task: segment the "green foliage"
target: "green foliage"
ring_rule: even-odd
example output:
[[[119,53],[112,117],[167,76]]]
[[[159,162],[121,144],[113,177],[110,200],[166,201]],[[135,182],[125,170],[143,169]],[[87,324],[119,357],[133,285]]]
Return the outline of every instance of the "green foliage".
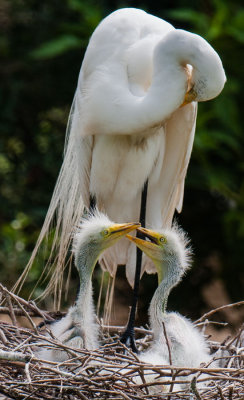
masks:
[[[45,0],[41,1],[33,0],[1,0],[0,24],[2,32],[0,36],[0,53],[2,59],[0,65],[1,82],[0,93],[0,194],[1,198],[0,221],[1,244],[0,257],[1,281],[14,283],[28,260],[44,218],[61,164],[66,124],[83,55],[91,34],[101,19],[115,8],[131,5],[125,1],[121,3],[104,2],[99,5],[91,0]],[[224,90],[218,98],[205,104],[199,104],[196,139],[187,179],[184,209],[180,220],[193,239],[198,263],[215,251],[219,252],[222,265],[221,276],[225,281],[233,300],[241,294],[242,243],[244,236],[244,187],[243,138],[241,120],[241,112],[243,88],[241,84],[242,69],[241,65],[244,21],[244,12],[239,1],[234,2],[218,0],[198,2],[176,0],[173,7],[170,1],[161,4],[150,2],[136,5],[169,20],[178,28],[188,29],[205,37],[219,53],[225,67],[228,81]],[[43,268],[44,261],[39,258],[28,278],[27,289],[33,287]],[[45,285],[37,289],[38,295]]]
[[[80,41],[76,36],[70,35],[63,35],[59,37],[58,38],[43,44],[38,48],[31,52],[31,56],[36,59],[45,59],[52,58],[61,54],[71,49],[80,47]]]

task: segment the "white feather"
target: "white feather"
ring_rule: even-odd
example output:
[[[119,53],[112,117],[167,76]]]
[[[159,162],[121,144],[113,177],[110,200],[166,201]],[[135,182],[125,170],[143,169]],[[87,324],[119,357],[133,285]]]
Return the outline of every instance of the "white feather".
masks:
[[[181,210],[183,200],[184,182],[189,161],[194,137],[196,117],[196,103],[180,108],[187,91],[194,94],[195,101],[204,101],[216,96],[221,92],[226,79],[220,58],[210,45],[200,36],[181,30],[176,30],[168,23],[141,10],[130,8],[117,10],[102,21],[92,35],[82,65],[69,124],[64,161],[38,242],[25,272],[21,277],[18,283],[22,282],[34,259],[41,243],[51,228],[51,222],[56,214],[56,233],[53,250],[58,252],[56,269],[50,282],[49,288],[56,286],[64,268],[66,256],[72,234],[72,229],[78,222],[84,206],[89,206],[89,192],[96,195],[98,206],[106,211],[114,221],[137,220],[139,216],[141,192],[145,181],[149,179],[147,210],[147,226],[170,226],[175,209]],[[115,275],[117,264],[126,263],[128,281],[133,283],[135,251],[123,241],[113,249],[103,255],[101,265]],[[145,259],[143,270],[153,271],[152,263]]]
[[[209,349],[203,335],[191,321],[183,316],[176,312],[168,312],[164,309],[169,295],[171,291],[180,281],[190,267],[191,263],[192,252],[189,246],[189,241],[183,230],[174,224],[172,229],[162,229],[158,231],[166,240],[163,245],[158,244],[156,248],[150,250],[150,257],[153,257],[154,261],[157,265],[157,269],[162,269],[163,273],[163,278],[155,292],[150,305],[149,311],[150,325],[153,332],[153,342],[149,349],[139,355],[139,357],[142,361],[156,365],[169,365],[188,368],[194,367],[198,368],[202,362],[207,365],[211,360],[209,353]],[[156,380],[156,375],[151,374],[151,381]],[[142,250],[147,251],[146,243],[144,248],[140,247]],[[159,387],[159,392],[163,389]],[[181,377],[183,380],[188,378]],[[153,230],[150,234],[153,235]]]

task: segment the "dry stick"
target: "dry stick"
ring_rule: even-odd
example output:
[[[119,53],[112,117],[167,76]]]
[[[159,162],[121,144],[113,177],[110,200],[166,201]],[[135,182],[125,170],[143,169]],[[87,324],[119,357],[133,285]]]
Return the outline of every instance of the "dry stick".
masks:
[[[89,362],[90,361],[92,357],[88,355],[84,357],[84,360],[80,361],[80,364],[79,365],[75,365],[73,369],[72,370],[73,373],[78,367],[80,369],[82,367],[84,368]],[[77,361],[78,361],[80,357],[77,357]]]
[[[25,348],[27,343],[31,340],[32,336],[32,335],[28,337],[23,341],[23,342],[17,345],[14,349],[15,352],[19,350],[21,347],[22,349]],[[30,344],[27,345],[30,346]]]
[[[5,293],[5,297],[9,307],[10,318],[11,318],[13,325],[17,327],[17,321],[14,311],[11,300],[10,295],[11,294]]]
[[[210,379],[209,377],[203,378],[198,380],[198,382],[205,382],[211,379],[211,380],[215,381],[213,380],[220,380],[231,381],[236,382],[243,383],[243,379],[241,378],[237,378],[224,375],[214,375],[213,377],[212,375]]]
[[[126,400],[131,400],[131,398],[125,394],[125,393],[120,390],[118,390],[118,393]]]
[[[0,350],[0,359],[5,360],[16,362],[16,361],[25,362],[23,363],[29,362],[31,358],[30,355],[24,354],[19,352],[15,352],[9,351]]]
[[[241,328],[239,330],[238,334],[236,338],[236,342],[235,344],[237,348],[238,346],[238,342],[241,346],[241,341],[242,333],[244,336],[244,324],[242,324]]]
[[[125,350],[138,362],[140,363],[140,361],[136,354],[133,352],[125,345],[121,342],[120,343]],[[141,378],[143,383],[145,384],[146,382],[144,375],[143,368],[141,367],[139,367],[139,374]],[[149,394],[147,387],[146,389],[146,393]]]
[[[171,366],[172,364],[172,359],[170,346],[166,331],[165,323],[163,322],[162,322],[164,334],[166,341],[167,346],[169,355],[169,362]]]
[[[102,351],[98,352],[93,352],[95,358],[97,356],[102,358],[102,354],[105,352],[101,352]],[[109,360],[111,359],[112,361],[112,357],[108,357],[105,353],[105,357],[109,358],[107,359]],[[228,377],[224,376],[224,380],[228,381]],[[217,371],[220,372],[226,372],[225,368],[224,370],[223,368],[222,371]],[[223,379],[223,377],[221,376],[219,377],[216,378],[218,379]],[[98,391],[100,389],[95,388],[94,391]],[[149,397],[152,398],[150,397],[152,396],[148,396],[145,398],[149,399]],[[91,384],[93,383],[93,380],[90,380]],[[141,365],[143,364],[136,363],[135,364]],[[57,389],[61,388],[57,386],[56,386]],[[126,356],[122,357],[125,359],[126,359]],[[170,385],[173,382],[169,382]],[[127,357],[127,361],[129,358],[130,357]],[[83,357],[84,355],[85,351],[84,353],[83,351]],[[234,371],[232,369],[233,373],[234,375]],[[134,398],[136,397],[132,396],[134,400]],[[24,329],[23,332],[25,332]],[[107,362],[107,360],[104,361]],[[114,366],[113,366],[114,368],[116,367]],[[167,368],[169,369],[168,366]],[[68,379],[67,377],[66,379]],[[206,399],[207,400],[207,396]],[[198,372],[198,369],[197,370]]]
[[[233,391],[233,387],[232,384],[229,388],[229,400],[232,400]]]
[[[122,380],[126,385],[129,389],[131,387],[131,383],[133,386],[134,382],[133,379],[134,375],[133,374],[138,372],[138,369],[140,375],[140,369],[137,368],[133,369],[130,365],[130,369],[127,373],[123,374],[119,372],[121,371],[109,371],[112,372],[112,377],[114,376],[116,379],[116,383],[118,380]],[[145,381],[143,371],[141,377],[141,378],[144,383],[146,383]],[[146,387],[146,392],[148,395],[148,391]],[[126,366],[129,367],[129,365]],[[117,376],[118,375],[120,376]]]
[[[211,373],[232,372],[233,374],[233,369],[231,368],[211,368],[213,369],[205,368],[191,368],[164,366],[159,366],[158,368],[163,369],[174,369],[178,371],[184,371],[186,370],[192,373],[202,371],[200,372]],[[77,358],[77,353],[83,354],[83,356],[88,354],[95,355],[95,357],[100,357],[104,362],[104,352],[100,350],[95,352],[91,352],[84,349],[80,350],[77,349],[76,352],[72,351],[73,355]],[[54,343],[57,347],[57,343],[56,343],[51,339],[44,336],[38,335],[33,334],[33,337],[39,339],[44,340],[52,344]],[[117,359],[123,362],[125,360],[129,360],[131,359],[127,356],[123,355],[118,355]],[[58,344],[58,347],[62,347],[66,350],[70,350],[70,348],[69,347],[62,344]],[[145,364],[140,363],[134,361],[134,363],[140,366]],[[44,360],[42,360],[43,362],[47,363],[56,364],[53,362],[48,362]],[[23,329],[22,328],[22,332],[27,332],[28,335],[29,333],[30,332]],[[133,355],[133,359],[136,360],[136,358],[134,354]],[[107,356],[108,360],[113,358]],[[153,370],[157,371],[157,368],[155,368],[154,366]],[[243,370],[240,370],[240,372],[244,372]],[[37,362],[40,359],[36,359]],[[151,367],[150,363],[148,366]]]
[[[32,383],[31,380],[29,368],[30,364],[28,361],[25,365],[25,371],[27,379],[28,383],[29,381],[30,387],[32,386],[31,383]]]
[[[167,334],[165,324],[163,320],[162,324],[163,324],[164,337],[165,336],[167,346],[169,355],[169,362],[172,367],[172,358],[170,346]],[[169,391],[172,392],[173,390],[175,377],[176,375],[176,371],[175,373],[173,369],[171,372],[172,376],[172,381]],[[170,397],[169,398],[170,400]]]
[[[4,345],[5,345],[9,342],[8,341],[4,333],[0,327],[0,338]]]
[[[14,295],[13,297],[14,301],[15,301],[23,312],[26,317],[30,323],[32,327],[36,334],[38,334],[38,331],[35,324],[32,319],[24,308],[19,301]]]
[[[221,322],[213,321],[205,320],[204,322],[200,322],[198,323],[194,322],[195,325],[199,327],[202,326],[204,326],[208,324],[216,325],[221,326],[226,326],[230,324],[227,322]]]
[[[40,400],[40,397],[30,397],[30,395],[26,397],[23,396],[18,389],[12,388],[11,389],[11,397],[17,400],[25,398],[25,399],[30,398],[33,400]],[[10,390],[8,386],[7,388],[0,384],[0,393],[4,394],[8,397],[5,398],[9,398],[10,392]]]
[[[75,388],[74,392],[80,399],[85,400],[89,400],[80,390],[76,389]]]
[[[240,301],[235,303],[225,305],[214,309],[207,313],[206,313],[200,318],[193,323],[196,324],[197,324],[217,312],[226,308],[231,308],[231,307],[244,305],[244,301]]]
[[[25,315],[22,310],[18,310],[20,309],[13,307],[15,308],[13,308],[15,315],[19,316],[23,316]],[[0,307],[0,314],[7,314],[9,315],[10,311],[9,313],[9,308],[7,307]],[[32,311],[28,313],[30,314],[28,315],[33,316],[37,316],[39,315],[35,312]]]
[[[124,326],[114,326],[101,324],[101,328],[104,330],[108,330],[110,332],[116,332],[120,333],[125,330],[126,327]],[[152,335],[152,330],[148,330],[144,328],[139,328],[135,327],[134,329],[136,333],[151,335]]]
[[[10,334],[9,335],[13,341],[18,341],[16,342],[20,343],[20,339],[18,337],[18,333],[22,332],[21,331],[20,328],[11,326],[11,328],[14,328],[14,335],[11,331],[11,329],[7,329],[7,324],[3,323],[5,324],[2,324],[2,328],[4,332],[5,331],[6,334]],[[9,343],[9,340],[8,341]]]
[[[37,311],[32,310],[28,312],[31,317],[37,317],[42,318],[45,320],[54,321],[55,319],[52,315],[56,316],[56,314],[60,317],[64,316],[67,313],[61,312],[54,312],[52,311],[42,315],[39,314],[44,313],[44,312],[40,310],[39,312]],[[5,314],[9,315],[10,314],[9,307],[0,306],[0,314]],[[25,316],[25,314],[22,310],[15,307],[13,307],[13,308],[15,315],[20,316]],[[19,298],[16,296],[15,296],[15,297]]]
[[[228,349],[233,342],[234,344],[234,341],[239,339],[241,334],[242,334],[242,333],[244,327],[244,323],[239,330],[235,337],[230,340],[229,343],[226,344],[226,348]]]
[[[102,270],[102,277],[99,290],[99,294],[97,302],[96,313],[99,319],[100,311],[101,302],[103,289],[104,280],[104,276],[105,272],[106,271]]]
[[[162,369],[168,369],[180,371],[188,371],[192,373],[200,372],[207,373],[219,373],[223,372],[224,373],[229,372],[234,373],[233,368],[204,368],[182,367],[168,366],[162,365],[157,367],[153,367],[153,369],[151,364],[147,364],[140,362],[133,362],[137,365],[142,366],[140,365],[146,366],[153,370]],[[96,352],[83,349],[76,349],[76,351],[75,351],[67,346],[58,343],[58,346],[63,348],[68,351],[69,349],[77,357],[77,353],[86,354],[92,354],[98,357],[101,352],[99,351]],[[57,345],[54,341],[48,338],[43,336],[40,336],[36,338],[40,338],[41,340],[45,340],[48,342],[53,343]],[[123,355],[119,355],[117,359],[123,362],[125,358],[127,360],[132,360],[127,356]],[[100,356],[104,363],[104,354],[102,353]],[[47,363],[51,363],[50,361],[42,360],[41,359],[42,362]],[[240,373],[244,373],[244,369],[239,369]],[[33,361],[41,361],[38,359],[33,359]],[[132,352],[134,359],[136,359],[134,354]],[[34,333],[32,337],[35,337]],[[107,357],[108,359],[112,357]]]
[[[218,385],[217,384],[217,389],[221,400],[225,400],[224,397],[221,387]]]
[[[36,306],[34,302],[30,301],[29,302],[18,296],[9,291],[8,289],[1,284],[0,285],[0,289],[3,293],[7,293],[18,300],[19,302],[28,308],[32,311],[35,312],[44,319],[53,320],[53,318],[49,316],[50,315],[46,312],[41,310]]]
[[[28,395],[24,397],[24,400],[33,399],[35,399],[33,396],[35,393],[39,391],[39,388],[37,388],[34,390]],[[40,400],[40,396],[39,399]],[[46,398],[45,396],[44,398]]]
[[[192,393],[194,394],[197,400],[202,400],[202,398],[199,393],[197,389],[196,382],[197,378],[196,380],[196,376],[195,378],[194,376],[191,382],[191,385],[190,385]]]

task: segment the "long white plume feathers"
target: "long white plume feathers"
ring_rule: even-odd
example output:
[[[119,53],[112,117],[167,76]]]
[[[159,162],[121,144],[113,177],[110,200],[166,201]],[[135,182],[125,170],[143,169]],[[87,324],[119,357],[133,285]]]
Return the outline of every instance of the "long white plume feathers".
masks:
[[[62,285],[62,277],[66,264],[68,251],[72,237],[72,231],[78,224],[85,206],[89,206],[89,192],[87,189],[89,180],[88,173],[89,165],[82,165],[82,152],[88,151],[93,137],[87,137],[83,139],[77,130],[81,129],[80,116],[76,108],[76,95],[75,95],[70,114],[67,129],[64,155],[64,159],[55,187],[48,211],[43,226],[31,257],[25,269],[16,283],[13,289],[20,290],[24,282],[42,244],[55,226],[55,232],[52,243],[50,255],[41,277],[52,272],[49,283],[42,296],[43,297],[54,291],[54,298],[58,300],[55,305],[59,307],[61,299]],[[53,254],[55,257],[53,261]]]

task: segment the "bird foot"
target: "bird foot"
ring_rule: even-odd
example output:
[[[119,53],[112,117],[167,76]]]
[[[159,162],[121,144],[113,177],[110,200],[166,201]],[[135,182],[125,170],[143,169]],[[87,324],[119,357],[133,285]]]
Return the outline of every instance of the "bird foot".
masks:
[[[120,342],[124,344],[129,348],[131,348],[134,353],[138,353],[138,349],[137,349],[135,341],[134,330],[130,330],[126,329],[124,333],[122,335],[120,339]]]

